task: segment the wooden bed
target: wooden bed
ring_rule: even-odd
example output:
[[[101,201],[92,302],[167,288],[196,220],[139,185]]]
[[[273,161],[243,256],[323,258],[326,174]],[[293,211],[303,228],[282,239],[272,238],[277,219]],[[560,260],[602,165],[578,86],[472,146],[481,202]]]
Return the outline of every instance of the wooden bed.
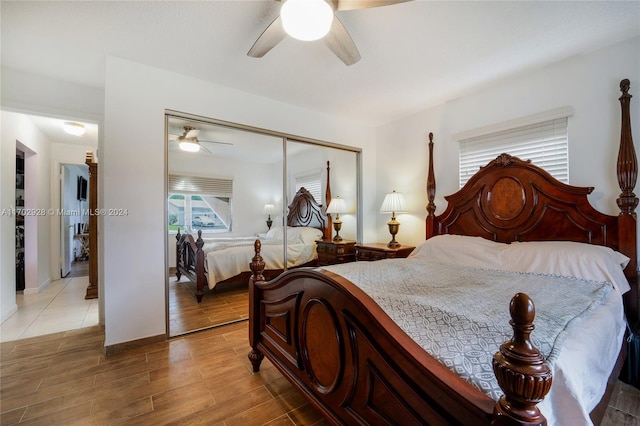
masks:
[[[202,237],[202,231],[198,229],[197,238],[189,233],[182,234],[179,229],[176,238],[176,279],[180,280],[183,275],[196,284],[196,299],[200,304],[206,290],[210,288],[205,266],[207,256],[203,249],[205,242]],[[319,204],[305,188],[301,188],[295,195],[288,209],[287,226],[292,227],[310,227],[319,229],[322,233],[324,239],[331,239],[331,216],[324,213],[331,199],[330,174],[330,162],[327,161],[326,171],[325,205]],[[215,285],[231,282],[248,281],[251,276],[251,272],[248,268],[244,272],[224,280],[218,281]],[[282,273],[284,269],[271,269],[264,271],[264,277],[273,278]],[[315,259],[296,267],[307,266],[314,266],[318,263]],[[249,246],[249,253],[254,250]],[[242,254],[243,260],[247,257]]]
[[[322,269],[307,268],[290,271],[269,282],[264,282],[260,257],[260,241],[255,242],[256,253],[251,265],[249,334],[251,349],[248,356],[256,373],[265,355],[333,424],[389,424],[534,425],[547,423],[537,407],[551,388],[553,378],[545,360],[530,340],[535,312],[533,303],[526,294],[517,294],[511,300],[510,310],[513,338],[503,343],[493,357],[493,370],[504,395],[497,402],[463,380],[420,347],[360,288],[341,276]],[[625,309],[630,324],[638,319],[637,230],[635,208],[639,201],[633,192],[637,176],[637,162],[631,136],[629,109],[629,81],[624,79],[621,83],[622,129],[616,175],[622,192],[617,200],[621,212],[616,216],[599,213],[589,202],[587,196],[594,188],[576,187],[558,182],[546,172],[528,162],[503,154],[481,169],[461,190],[446,198],[448,204],[443,214],[435,215],[435,183],[432,158],[433,140],[430,133],[427,191],[426,239],[445,234],[477,236],[503,243],[522,241],[573,241],[609,247],[631,258],[624,272],[632,290],[624,295]],[[610,392],[609,386],[599,404],[588,414],[596,425],[602,420]],[[614,383],[623,365],[625,351],[623,346],[610,375],[608,383]],[[403,259],[378,262],[407,261]]]

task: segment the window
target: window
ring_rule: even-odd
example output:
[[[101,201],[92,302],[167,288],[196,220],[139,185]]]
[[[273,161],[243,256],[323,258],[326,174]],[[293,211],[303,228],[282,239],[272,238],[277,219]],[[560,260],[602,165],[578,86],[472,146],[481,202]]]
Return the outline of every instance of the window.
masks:
[[[168,225],[169,231],[185,230],[201,230],[205,232],[230,232],[232,223],[231,204],[232,180],[224,179],[207,178],[169,175]]]
[[[297,193],[298,190],[303,187],[313,196],[317,203],[321,205],[325,203],[322,197],[322,185],[321,172],[316,173],[297,176],[295,176],[295,192]]]
[[[559,111],[555,111],[550,114],[559,117],[486,133],[475,132],[472,136],[455,138],[460,141],[459,170],[459,179],[460,187],[464,186],[470,177],[482,167],[502,153],[507,153],[523,160],[530,160],[534,164],[544,169],[561,182],[568,183],[569,177],[568,150],[568,116],[572,114],[566,108]]]

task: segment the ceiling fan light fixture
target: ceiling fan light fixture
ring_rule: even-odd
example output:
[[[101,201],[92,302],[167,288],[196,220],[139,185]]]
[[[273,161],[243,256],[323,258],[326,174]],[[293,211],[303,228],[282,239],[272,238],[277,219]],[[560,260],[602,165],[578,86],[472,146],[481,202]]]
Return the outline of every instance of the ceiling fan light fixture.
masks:
[[[197,152],[200,150],[200,146],[198,142],[190,140],[182,140],[179,144],[180,149],[187,152]]]
[[[299,40],[306,41],[312,41],[320,39],[328,33],[331,27],[334,15],[332,7],[324,0],[288,0],[282,5],[280,13],[283,27],[287,34]]]
[[[63,130],[67,133],[76,136],[80,137],[84,135],[86,131],[85,127],[83,124],[75,122],[64,122],[63,125]]]

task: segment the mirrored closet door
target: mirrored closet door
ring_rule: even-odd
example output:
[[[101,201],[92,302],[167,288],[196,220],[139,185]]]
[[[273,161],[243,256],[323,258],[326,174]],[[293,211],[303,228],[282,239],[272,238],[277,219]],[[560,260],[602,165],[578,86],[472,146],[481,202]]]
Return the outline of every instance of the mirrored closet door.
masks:
[[[168,112],[166,116],[167,188],[166,206],[167,264],[167,324],[169,337],[244,320],[248,317],[248,265],[253,255],[256,238],[261,241],[261,253],[268,265],[266,274],[267,280],[292,267],[317,265],[316,241],[335,237],[333,226],[329,229],[331,217],[342,220],[341,236],[356,241],[359,232],[357,224],[359,150],[350,148],[344,149],[320,141],[292,140],[291,136],[181,113]],[[344,199],[348,208],[339,215],[327,215],[327,191],[334,190],[326,184],[337,186],[333,193]],[[306,222],[315,211],[325,223]]]

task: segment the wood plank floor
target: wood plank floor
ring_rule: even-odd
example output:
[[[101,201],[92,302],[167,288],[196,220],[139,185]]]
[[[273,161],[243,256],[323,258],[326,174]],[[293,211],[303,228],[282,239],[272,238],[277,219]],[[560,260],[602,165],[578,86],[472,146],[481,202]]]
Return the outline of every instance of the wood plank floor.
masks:
[[[243,321],[108,356],[103,355],[104,331],[98,326],[0,344],[0,425],[181,425],[323,425],[328,424],[266,359],[259,373],[253,373],[246,355],[248,351],[248,323]],[[619,381],[606,415],[604,425],[640,426],[640,391]]]
[[[270,363],[265,362],[259,373],[253,374],[246,355],[248,351],[247,322],[242,322],[105,357],[102,352],[104,335],[99,326],[1,344],[1,425],[108,425],[125,424],[148,425],[183,424],[230,425],[266,424],[280,425],[326,424],[322,418]]]
[[[201,303],[197,303],[195,296],[195,284],[184,277],[178,282],[173,274],[169,279],[169,336],[176,336],[195,331],[239,321],[248,318],[248,282],[242,281],[235,283],[218,284],[213,290],[206,291]]]

